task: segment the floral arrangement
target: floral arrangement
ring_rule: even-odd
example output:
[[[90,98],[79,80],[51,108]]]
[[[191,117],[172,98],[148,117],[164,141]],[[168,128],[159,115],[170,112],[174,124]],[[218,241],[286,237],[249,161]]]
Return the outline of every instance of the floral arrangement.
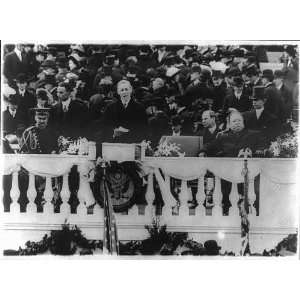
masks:
[[[268,154],[272,157],[291,158],[297,157],[298,151],[298,144],[297,135],[295,131],[294,133],[290,134],[285,134],[281,136],[277,137],[276,141],[271,142],[271,144],[268,150]]]
[[[59,136],[58,140],[59,152],[61,154],[80,155],[87,155],[89,151],[88,139],[80,137],[79,138],[74,140],[68,137]]]
[[[156,152],[155,150],[153,156],[158,157],[162,157],[160,156],[167,157],[184,157],[185,155],[184,151],[182,154],[180,146],[175,143],[171,143],[165,140],[166,141],[162,141],[158,146]]]

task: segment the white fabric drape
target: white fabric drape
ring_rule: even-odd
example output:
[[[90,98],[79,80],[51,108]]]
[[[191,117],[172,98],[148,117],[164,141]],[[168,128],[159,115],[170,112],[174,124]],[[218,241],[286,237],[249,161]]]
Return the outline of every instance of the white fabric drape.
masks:
[[[74,156],[67,156],[61,157],[58,155],[52,156],[34,155],[36,156],[27,155],[12,155],[7,158],[2,159],[2,166],[1,170],[3,175],[8,175],[15,171],[18,171],[21,167],[25,168],[28,172],[38,176],[49,177],[58,177],[63,175],[69,173],[73,165],[89,163],[89,162],[86,158],[86,161],[78,157]]]
[[[197,179],[205,175],[207,170],[211,171],[216,176],[234,183],[239,183],[244,181],[242,171],[244,167],[244,159],[238,159],[224,158],[222,159],[204,158],[186,159],[165,159],[160,158],[156,159],[154,159],[145,163],[145,170],[149,170],[149,168],[157,168],[161,169],[163,173],[174,178],[187,181]],[[267,177],[270,181],[281,184],[293,184],[297,182],[296,175],[296,159],[248,159],[249,180],[253,180],[260,173]]]

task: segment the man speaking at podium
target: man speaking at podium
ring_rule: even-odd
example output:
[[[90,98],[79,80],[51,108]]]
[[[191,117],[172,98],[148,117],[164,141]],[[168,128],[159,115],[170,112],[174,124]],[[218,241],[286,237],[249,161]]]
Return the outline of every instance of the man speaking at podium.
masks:
[[[104,129],[105,127],[104,140],[105,142],[128,143],[139,143],[148,137],[147,130],[147,116],[144,107],[133,99],[132,98],[132,94],[133,90],[131,85],[128,80],[120,80],[117,85],[117,92],[119,96],[119,100],[108,105],[104,113]]]

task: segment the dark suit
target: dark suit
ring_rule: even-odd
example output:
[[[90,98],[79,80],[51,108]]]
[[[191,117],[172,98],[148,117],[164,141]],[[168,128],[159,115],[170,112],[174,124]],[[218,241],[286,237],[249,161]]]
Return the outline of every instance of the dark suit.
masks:
[[[3,113],[2,111],[3,125],[3,131],[4,135],[9,134],[13,134],[18,135],[23,131],[25,130],[26,126],[26,119],[24,115],[24,114],[17,109],[15,116],[14,118],[10,113],[8,107]]]
[[[16,79],[17,75],[21,73],[26,73],[26,64],[24,60],[20,61],[20,60],[14,50],[6,55],[4,59],[3,72],[5,77],[7,78],[8,82],[11,86],[15,86],[14,79]]]
[[[280,117],[283,120],[285,120],[291,117],[291,114],[293,106],[293,99],[292,94],[288,88],[283,84],[281,88],[278,91],[280,96],[282,108],[283,108],[281,112]]]
[[[215,140],[217,136],[220,131],[217,126],[215,130],[213,133],[210,132],[208,128],[202,128],[195,134],[198,136],[202,136],[203,138],[203,145],[207,145]]]
[[[213,87],[212,89],[213,99],[214,101],[212,109],[215,111],[216,111],[223,108],[224,100],[224,99],[228,92],[227,86],[224,80],[219,86],[217,86]]]
[[[247,129],[243,129],[241,132],[235,133],[231,131],[218,135],[218,137],[210,143],[203,147],[203,151],[209,156],[214,157],[212,156],[231,157],[237,157],[241,149],[250,148],[254,152],[257,150],[263,150],[265,143],[265,138],[261,136],[258,132],[248,131]]]
[[[252,107],[252,102],[249,98],[249,94],[246,89],[247,88],[243,88],[242,95],[241,93],[240,99],[237,99],[233,90],[234,89],[230,89],[229,93],[227,95],[224,100],[223,110],[226,112],[228,109],[229,108],[234,108],[241,112],[249,111]]]
[[[265,110],[275,115],[276,115],[281,121],[283,117],[282,114],[282,108],[283,110],[282,103],[280,97],[279,91],[276,88],[273,83],[268,83],[265,87],[265,96],[267,100],[265,104]]]
[[[147,116],[145,110],[143,106],[132,99],[131,99],[126,109],[124,107],[121,101],[119,100],[115,102],[108,105],[104,113],[103,118],[105,130],[105,135],[104,140],[107,142],[134,143],[140,142],[148,137],[147,122]],[[120,126],[129,129],[129,133],[126,133],[120,137],[113,138],[113,133],[114,129],[120,127]]]
[[[88,109],[87,105],[83,102],[79,100],[72,100],[69,105],[67,113],[63,111],[63,107],[61,102],[57,103],[53,108],[53,123],[56,129],[60,135],[67,137],[79,138],[77,137],[85,137],[87,133],[88,122],[89,118]]]
[[[20,95],[19,91],[17,89],[18,108],[19,111],[23,113],[26,118],[26,125],[29,126],[30,124],[31,118],[31,114],[30,109],[36,106],[37,101],[36,100],[35,95],[27,90],[25,91],[24,96]]]
[[[274,115],[265,110],[264,109],[260,116],[257,120],[256,110],[251,110],[253,111],[245,112],[244,114],[245,126],[247,129],[259,131],[261,132],[261,134],[267,138],[267,142],[269,142],[275,138],[275,137],[280,135],[281,131],[281,123],[278,118]]]

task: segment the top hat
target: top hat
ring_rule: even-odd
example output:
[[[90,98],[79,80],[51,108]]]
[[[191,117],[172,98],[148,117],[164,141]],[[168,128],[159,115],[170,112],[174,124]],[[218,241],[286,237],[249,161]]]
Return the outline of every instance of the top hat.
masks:
[[[218,255],[219,251],[221,248],[222,247],[218,246],[217,242],[214,240],[209,240],[205,242],[204,245],[206,252],[207,255]]]
[[[265,69],[264,71],[263,69],[262,76],[263,77],[264,77],[270,80],[271,82],[274,78],[273,71],[270,69]]]
[[[250,99],[254,101],[257,100],[261,100],[265,99],[265,87],[263,86],[254,86],[253,90],[253,94],[250,97]]]

